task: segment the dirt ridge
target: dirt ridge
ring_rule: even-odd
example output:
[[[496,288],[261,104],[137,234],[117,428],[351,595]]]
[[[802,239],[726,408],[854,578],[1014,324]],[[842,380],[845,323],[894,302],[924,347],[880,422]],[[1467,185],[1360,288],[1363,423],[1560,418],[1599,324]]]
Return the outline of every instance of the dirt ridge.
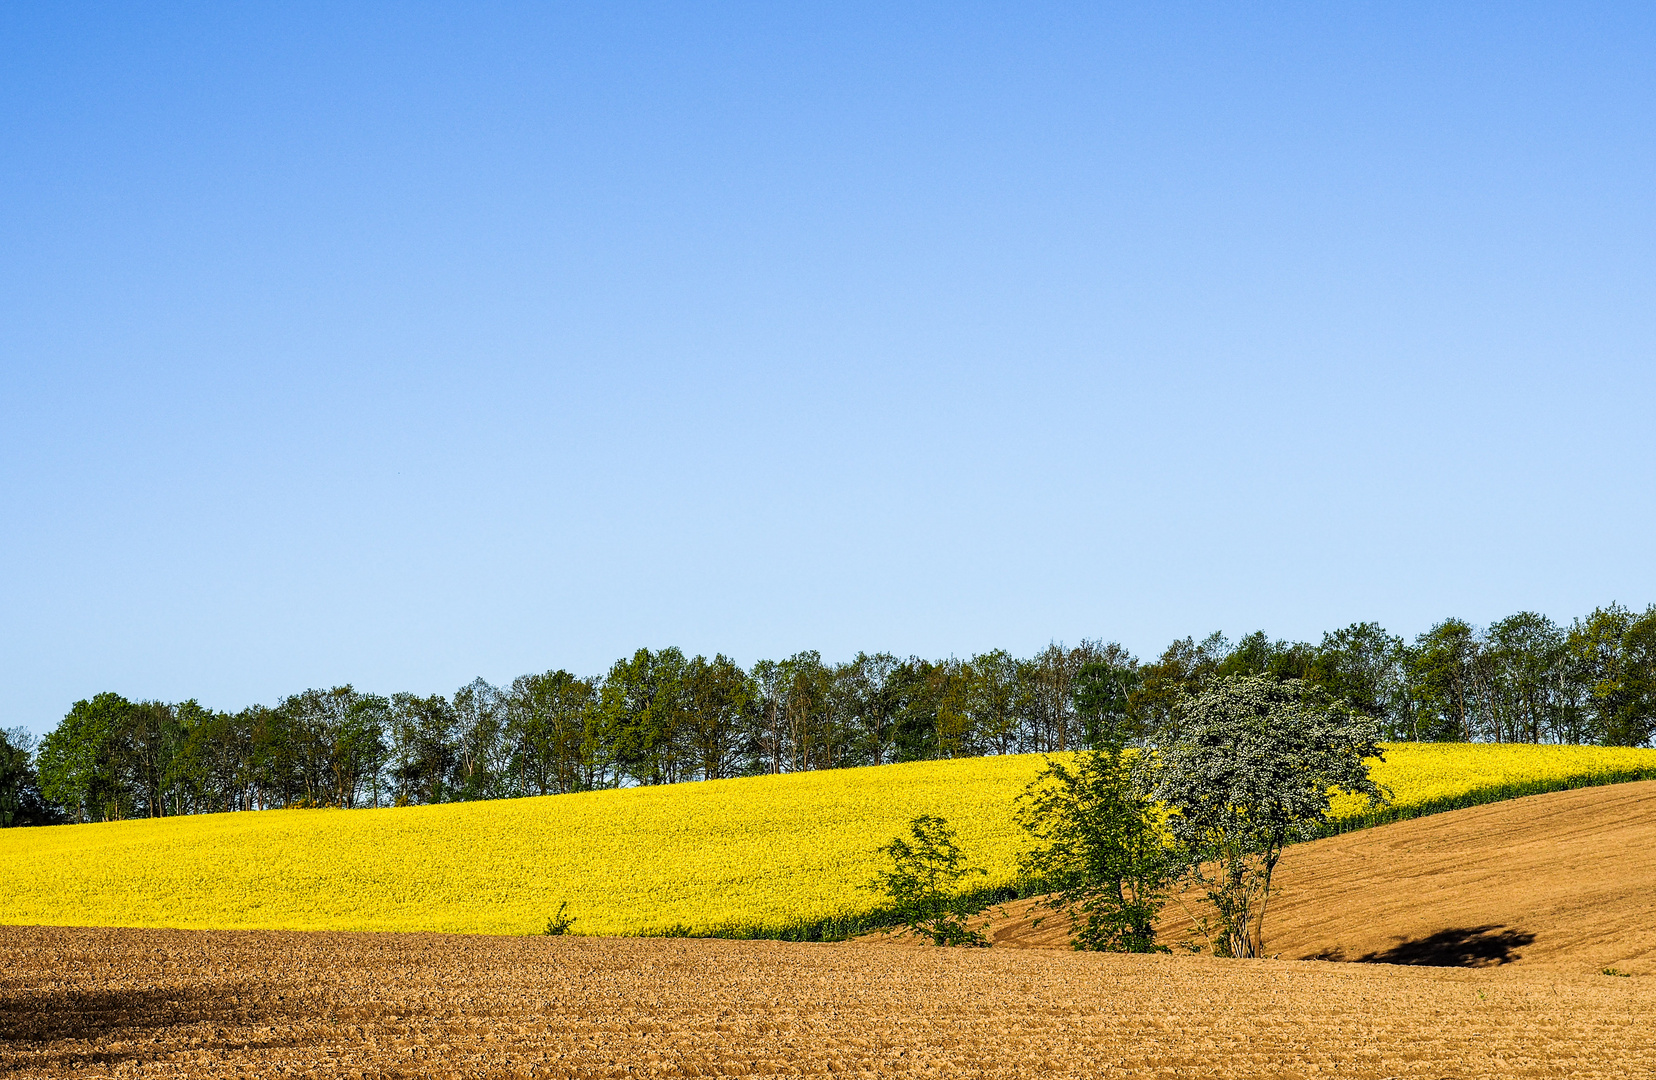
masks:
[[[1286,959],[1331,959],[1436,966],[1526,966],[1595,973],[1607,967],[1639,975],[1656,975],[1656,780],[1541,794],[1384,825],[1288,848],[1279,866],[1265,926],[1265,952]],[[1068,922],[1033,900],[1003,905],[1008,917],[990,914],[990,933],[997,948],[1067,949]],[[1176,943],[1190,938],[1192,922],[1174,902],[1158,927],[1159,940]]]

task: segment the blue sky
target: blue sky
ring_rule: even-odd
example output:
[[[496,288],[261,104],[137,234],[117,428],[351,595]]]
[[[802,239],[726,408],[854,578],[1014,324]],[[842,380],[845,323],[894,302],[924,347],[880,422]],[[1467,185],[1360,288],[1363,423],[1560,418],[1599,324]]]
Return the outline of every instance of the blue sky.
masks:
[[[47,730],[75,699],[103,690],[234,708],[316,685],[430,692],[559,666],[590,674],[641,644],[754,659],[818,647],[829,659],[877,649],[937,656],[1103,636],[1150,655],[1177,635],[1264,630],[1295,639],[1368,618],[1411,636],[1449,614],[1481,623],[1527,608],[1564,620],[1614,600],[1643,608],[1656,592],[1656,16],[1647,5],[524,6],[17,4],[0,9],[0,725]]]

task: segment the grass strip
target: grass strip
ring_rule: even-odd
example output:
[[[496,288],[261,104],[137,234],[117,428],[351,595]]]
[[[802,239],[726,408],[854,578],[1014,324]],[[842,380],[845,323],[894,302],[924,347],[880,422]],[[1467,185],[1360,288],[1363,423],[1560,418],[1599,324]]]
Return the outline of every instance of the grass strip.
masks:
[[[1385,806],[1353,815],[1346,815],[1328,822],[1312,839],[1338,835],[1381,825],[1540,794],[1656,779],[1656,769],[1624,769],[1566,776],[1531,779],[1486,785],[1453,795]]]

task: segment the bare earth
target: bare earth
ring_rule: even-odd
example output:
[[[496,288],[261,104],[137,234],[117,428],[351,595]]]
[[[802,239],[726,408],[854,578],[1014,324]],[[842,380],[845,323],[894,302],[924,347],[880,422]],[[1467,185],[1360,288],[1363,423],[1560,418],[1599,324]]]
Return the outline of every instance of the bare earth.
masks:
[[[716,941],[0,928],[0,1076],[697,1076],[851,1072],[865,1075],[1235,1077],[1656,1077],[1656,783],[1536,797],[1319,842],[1292,851],[1267,946],[1284,957],[1333,954],[1401,963],[1110,956],[1004,945],[1051,943],[1052,926],[1002,925],[1000,949],[972,950]],[[1598,973],[1606,965],[1634,973],[1627,979]]]
[[[1610,967],[1636,975],[1656,977],[1656,782],[1640,782],[1541,795],[1403,822],[1292,847],[1282,857],[1267,915],[1265,953],[1288,959],[1336,959],[1447,966],[1514,966],[1591,973]],[[997,948],[1067,948],[1068,921],[1030,902],[1005,906],[1009,918],[990,917],[990,934]],[[1158,937],[1172,943],[1190,937],[1190,923],[1178,904],[1169,904]]]

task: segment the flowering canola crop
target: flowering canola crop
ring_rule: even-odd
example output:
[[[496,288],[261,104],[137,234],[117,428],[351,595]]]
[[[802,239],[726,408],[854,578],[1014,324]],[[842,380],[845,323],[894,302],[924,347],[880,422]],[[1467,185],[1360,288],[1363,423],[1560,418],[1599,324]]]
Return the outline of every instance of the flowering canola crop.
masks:
[[[0,923],[269,929],[408,930],[518,934],[538,932],[562,901],[577,919],[572,932],[609,935],[677,933],[787,936],[844,926],[878,908],[879,897],[861,888],[881,862],[874,850],[921,813],[941,814],[954,824],[967,857],[990,870],[987,885],[1011,885],[1024,839],[1013,817],[1013,800],[1042,765],[1037,754],[803,773],[500,801],[370,810],[277,810],[0,831]],[[1656,751],[1580,747],[1392,744],[1372,773],[1396,795],[1387,819],[1529,793],[1656,774]],[[1339,799],[1335,814],[1352,827],[1372,820],[1359,800]]]

